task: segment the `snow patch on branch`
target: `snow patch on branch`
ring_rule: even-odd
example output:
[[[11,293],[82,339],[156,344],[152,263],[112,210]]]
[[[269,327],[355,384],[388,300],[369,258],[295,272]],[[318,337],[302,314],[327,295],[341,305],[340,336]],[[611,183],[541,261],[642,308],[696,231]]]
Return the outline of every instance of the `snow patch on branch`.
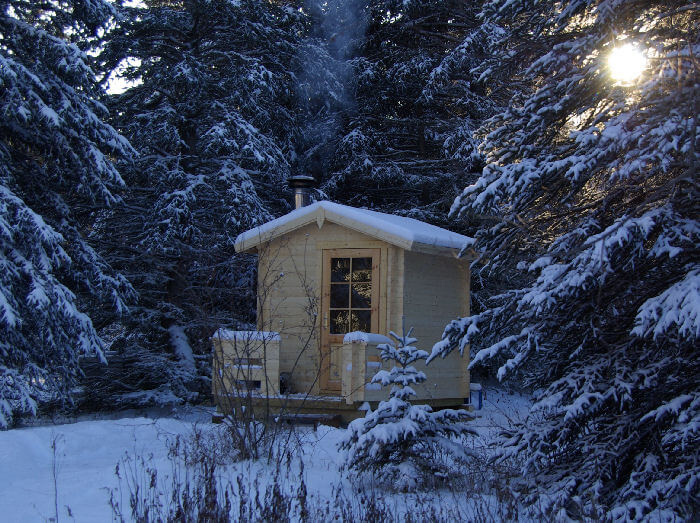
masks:
[[[690,271],[683,279],[665,290],[662,294],[648,300],[641,306],[635,320],[635,326],[631,332],[632,336],[647,337],[651,335],[655,339],[663,335],[673,328],[677,329],[678,333],[685,338],[697,340],[700,336],[700,267]]]

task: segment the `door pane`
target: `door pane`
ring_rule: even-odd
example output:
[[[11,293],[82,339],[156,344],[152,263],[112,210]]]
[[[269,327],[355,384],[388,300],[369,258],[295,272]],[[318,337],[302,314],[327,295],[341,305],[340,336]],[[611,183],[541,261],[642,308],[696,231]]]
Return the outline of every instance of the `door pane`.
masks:
[[[372,303],[373,289],[373,256],[351,257],[330,257],[330,283],[328,291],[329,301],[326,309],[330,322],[328,333],[334,335],[341,335],[354,330],[371,332],[372,326],[372,307],[377,305]]]
[[[349,332],[349,310],[330,310],[330,334],[345,334]]]
[[[352,284],[352,299],[351,306],[353,309],[358,308],[371,308],[371,284]]]
[[[364,257],[362,258],[352,258],[352,282],[371,282],[372,264],[372,257]]]
[[[348,282],[350,279],[350,258],[331,258],[331,282]]]
[[[331,284],[330,289],[330,307],[333,308],[345,309],[349,308],[349,285],[345,284]]]
[[[371,332],[371,310],[353,310],[351,314],[351,331],[356,331]]]

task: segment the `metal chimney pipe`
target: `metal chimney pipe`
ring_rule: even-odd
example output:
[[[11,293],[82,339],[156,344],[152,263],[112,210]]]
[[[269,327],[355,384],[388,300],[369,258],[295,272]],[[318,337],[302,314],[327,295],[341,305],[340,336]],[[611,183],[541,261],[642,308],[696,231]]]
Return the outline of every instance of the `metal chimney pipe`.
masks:
[[[294,191],[295,210],[308,205],[311,203],[311,194],[310,189],[316,185],[316,181],[313,176],[303,175],[296,175],[288,178],[288,184]]]

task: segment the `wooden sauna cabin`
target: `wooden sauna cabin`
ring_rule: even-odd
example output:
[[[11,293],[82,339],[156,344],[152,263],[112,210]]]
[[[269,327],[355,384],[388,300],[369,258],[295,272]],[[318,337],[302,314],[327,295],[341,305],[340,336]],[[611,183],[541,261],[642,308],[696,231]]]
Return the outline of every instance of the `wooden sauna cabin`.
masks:
[[[413,327],[418,347],[429,352],[449,321],[469,314],[470,260],[457,254],[471,239],[459,234],[413,219],[321,201],[297,209],[286,215],[239,235],[235,243],[236,252],[258,254],[258,306],[257,331],[218,331],[212,339],[214,347],[214,395],[222,409],[222,395],[245,387],[274,409],[284,407],[291,411],[341,414],[345,421],[363,415],[361,408],[372,407],[389,392],[369,382],[378,369],[392,365],[380,362],[378,344],[392,341],[386,337],[390,331],[401,333],[402,325]],[[416,388],[417,398],[438,407],[463,405],[469,394],[468,349],[462,356],[456,351],[445,359],[436,359],[428,366],[418,365],[429,379]]]

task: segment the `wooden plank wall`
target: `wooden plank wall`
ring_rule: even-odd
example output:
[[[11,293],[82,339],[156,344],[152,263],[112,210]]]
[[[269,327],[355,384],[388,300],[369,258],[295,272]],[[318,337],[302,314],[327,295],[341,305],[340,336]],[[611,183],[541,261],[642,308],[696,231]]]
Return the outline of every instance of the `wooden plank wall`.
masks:
[[[413,252],[404,252],[404,269],[406,277],[404,283],[403,308],[405,318],[406,328],[414,327],[413,337],[418,338],[417,347],[430,352],[434,343],[440,340],[445,326],[452,320],[469,314],[469,281],[470,275],[468,261]],[[428,378],[427,383],[415,388],[420,398],[445,398],[468,397],[469,385],[469,373],[467,369],[469,356],[467,347],[463,358],[456,351],[445,359],[434,360],[428,367],[416,365],[419,370],[424,370]],[[399,323],[397,332],[402,328]]]
[[[217,337],[212,337],[213,351],[213,369],[212,390],[215,400],[219,395],[232,394],[246,394],[248,390],[247,382],[260,382],[260,388],[254,392],[264,395],[275,395],[279,393],[279,341],[275,339],[263,340],[252,339],[244,340],[221,339]]]
[[[290,373],[294,392],[320,394],[319,372],[321,300],[322,249],[355,248],[381,248],[379,334],[387,334],[391,330],[401,333],[402,316],[406,315],[406,327],[414,326],[419,348],[429,351],[440,338],[446,324],[451,320],[468,314],[469,269],[467,261],[406,251],[347,228],[325,221],[320,229],[317,224],[308,225],[270,242],[259,251],[259,295],[258,330],[279,332],[281,337],[279,371]],[[468,396],[468,353],[462,358],[455,353],[445,360],[435,360],[427,370],[429,380],[418,392],[421,398],[455,398]]]
[[[280,372],[290,373],[294,392],[301,393],[319,394],[319,357],[320,351],[318,331],[320,327],[321,301],[322,250],[342,248],[381,248],[382,257],[380,268],[380,311],[379,332],[386,332],[386,313],[385,306],[387,302],[386,267],[389,245],[347,228],[325,221],[320,229],[317,224],[308,225],[270,242],[259,250],[258,321],[258,330],[279,332],[281,337],[280,350]]]

